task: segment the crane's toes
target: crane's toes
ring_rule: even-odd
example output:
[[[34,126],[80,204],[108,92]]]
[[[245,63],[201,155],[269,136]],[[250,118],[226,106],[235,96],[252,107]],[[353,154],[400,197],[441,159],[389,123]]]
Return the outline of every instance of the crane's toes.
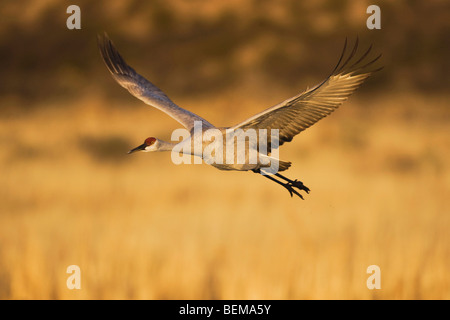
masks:
[[[304,200],[303,196],[294,189],[293,190],[293,186],[289,184],[286,184],[284,185],[285,187],[289,192],[292,198],[294,193],[295,195],[299,196],[302,200]]]
[[[309,188],[304,185],[301,181],[299,181],[296,179],[295,181],[291,182],[292,186],[304,191],[309,194],[310,190]]]

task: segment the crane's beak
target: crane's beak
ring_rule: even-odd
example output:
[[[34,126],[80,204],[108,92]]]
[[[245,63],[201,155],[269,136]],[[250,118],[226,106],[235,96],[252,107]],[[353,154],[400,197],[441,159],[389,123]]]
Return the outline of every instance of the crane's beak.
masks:
[[[135,153],[133,152],[139,151],[146,150],[144,149],[148,146],[145,143],[129,151],[128,154]]]

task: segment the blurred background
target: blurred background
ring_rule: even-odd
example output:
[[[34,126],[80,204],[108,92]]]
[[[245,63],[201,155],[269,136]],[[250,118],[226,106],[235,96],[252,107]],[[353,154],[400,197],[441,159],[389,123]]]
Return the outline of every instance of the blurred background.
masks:
[[[0,299],[450,299],[450,199],[450,111],[449,107],[450,5],[447,1],[299,1],[295,0],[163,1],[28,1],[0,2],[0,182]],[[346,36],[352,44],[358,35],[363,50],[373,43],[374,53],[382,53],[383,70],[372,76],[338,111],[309,129],[280,149],[280,158],[294,162],[286,176],[302,180],[312,191],[305,199],[291,198],[286,190],[254,174],[242,172],[222,172],[206,165],[173,165],[169,153],[126,155],[127,151],[151,135],[167,140],[179,124],[164,114],[141,103],[113,81],[98,53],[96,36],[106,31],[129,64],[159,87],[179,105],[193,111],[219,127],[233,125],[322,81],[336,65]],[[81,30],[66,29],[67,5],[76,3],[81,9]],[[373,3],[381,7],[381,30],[368,30],[366,8]],[[81,268],[81,290],[68,290],[66,268],[73,263]],[[381,290],[368,290],[366,267],[376,264],[381,270]]]

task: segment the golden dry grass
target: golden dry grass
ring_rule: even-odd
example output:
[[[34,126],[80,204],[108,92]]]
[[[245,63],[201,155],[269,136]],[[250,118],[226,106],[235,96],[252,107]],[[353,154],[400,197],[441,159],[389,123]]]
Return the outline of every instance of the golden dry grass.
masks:
[[[135,107],[109,106],[99,98],[90,97],[71,105],[56,104],[27,113],[14,114],[0,119],[0,163],[1,169],[0,212],[0,298],[7,299],[315,299],[363,299],[450,298],[450,255],[449,214],[450,174],[448,162],[450,148],[448,97],[428,97],[397,94],[371,98],[355,96],[337,112],[305,132],[281,149],[280,157],[294,162],[286,176],[301,179],[312,191],[305,201],[290,197],[286,190],[252,173],[222,172],[205,165],[173,165],[169,153],[125,155],[126,151],[151,135],[167,139],[177,124],[158,111],[149,109],[138,102]],[[229,93],[208,101],[176,101],[218,125],[230,125],[271,104],[250,99],[237,105],[243,95]],[[373,263],[381,267],[381,290],[368,290],[366,268]],[[81,267],[81,290],[68,290],[66,269],[71,263]],[[287,97],[272,97],[274,103]]]

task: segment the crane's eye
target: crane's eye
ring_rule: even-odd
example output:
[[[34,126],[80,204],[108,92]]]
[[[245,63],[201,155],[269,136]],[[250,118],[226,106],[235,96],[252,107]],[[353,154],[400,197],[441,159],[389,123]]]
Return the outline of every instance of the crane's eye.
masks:
[[[146,139],[145,142],[146,145],[149,146],[155,143],[156,141],[157,140],[153,137],[150,137]]]

